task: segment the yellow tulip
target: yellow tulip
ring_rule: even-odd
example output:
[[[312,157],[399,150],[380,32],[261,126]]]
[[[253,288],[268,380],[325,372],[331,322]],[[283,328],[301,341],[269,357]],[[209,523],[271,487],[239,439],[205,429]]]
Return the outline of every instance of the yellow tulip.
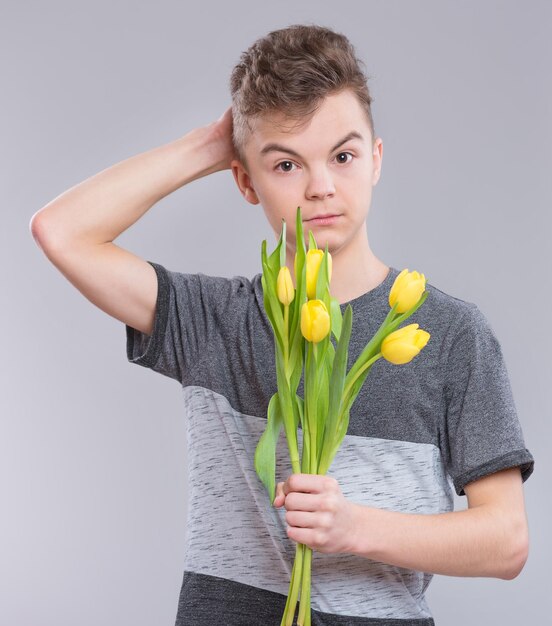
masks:
[[[398,365],[410,362],[422,349],[427,343],[430,337],[430,333],[419,328],[417,322],[398,329],[386,336],[382,342],[380,350],[384,358],[391,363]]]
[[[323,250],[315,248],[307,251],[306,258],[306,271],[307,297],[313,300],[316,296],[316,286],[319,270],[324,254]],[[328,251],[328,266],[329,280],[331,280],[332,270],[332,258],[330,253]]]
[[[398,305],[396,311],[398,313],[403,313],[407,311],[417,303],[425,290],[426,282],[425,276],[416,271],[409,272],[407,268],[401,271],[395,279],[389,294],[389,304],[392,308],[397,301]]]
[[[319,342],[327,336],[330,330],[330,315],[323,301],[318,299],[313,299],[306,302],[302,305],[301,314],[301,331],[304,338],[314,343]]]
[[[277,279],[277,292],[279,301],[284,305],[289,305],[293,301],[295,293],[291,274],[287,265],[280,268]]]

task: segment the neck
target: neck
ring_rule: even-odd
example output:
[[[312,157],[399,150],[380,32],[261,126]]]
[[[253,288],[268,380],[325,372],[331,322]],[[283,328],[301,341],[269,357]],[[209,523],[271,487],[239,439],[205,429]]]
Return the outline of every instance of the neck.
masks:
[[[363,295],[377,286],[384,280],[390,268],[373,254],[369,244],[367,230],[364,226],[358,232],[354,239],[338,250],[332,250],[328,248],[332,258],[332,276],[330,282],[330,294],[337,299],[339,303],[343,304]],[[294,266],[295,250],[288,249],[286,264],[290,270],[295,287]]]

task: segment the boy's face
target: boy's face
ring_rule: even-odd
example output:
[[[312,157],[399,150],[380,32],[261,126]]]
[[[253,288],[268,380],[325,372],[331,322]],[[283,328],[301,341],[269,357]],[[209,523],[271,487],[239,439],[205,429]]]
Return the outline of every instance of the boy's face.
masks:
[[[365,225],[372,197],[372,187],[379,181],[383,148],[381,139],[377,137],[373,150],[370,129],[363,110],[352,92],[347,90],[337,94],[328,96],[307,124],[289,131],[294,124],[279,116],[266,117],[255,122],[254,130],[245,148],[245,156],[249,165],[248,172],[238,159],[231,162],[233,174],[242,194],[252,204],[260,203],[275,234],[279,239],[283,218],[286,222],[286,234],[288,253],[295,250],[295,223],[297,206],[301,206],[305,243],[308,249],[308,232],[311,228],[319,248],[324,249],[326,244],[333,255],[347,246]],[[340,215],[331,225],[312,224],[307,221],[313,217],[327,214]],[[355,131],[361,138],[353,137],[341,144],[342,140]]]

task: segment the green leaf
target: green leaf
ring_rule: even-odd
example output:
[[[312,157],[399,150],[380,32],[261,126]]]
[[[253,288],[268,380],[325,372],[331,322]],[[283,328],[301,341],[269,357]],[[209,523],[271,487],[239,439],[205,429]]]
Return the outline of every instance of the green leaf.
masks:
[[[282,217],[282,231],[281,235],[282,239],[282,243],[280,247],[280,267],[284,267],[286,265],[287,257],[286,231],[286,222]]]
[[[309,230],[309,250],[316,249],[317,249],[317,246],[315,238],[312,230]]]
[[[307,299],[306,292],[306,251],[300,205],[298,206],[296,216],[296,243],[295,276],[295,284],[296,288],[295,297],[291,304],[292,308],[290,317],[291,319],[290,336],[292,339],[290,343],[294,347],[300,347],[303,355],[304,351],[301,345],[304,341],[300,328],[300,319],[302,306]]]
[[[270,287],[267,283],[267,279],[264,274],[261,277],[261,282],[263,290],[263,299],[265,311],[273,329],[276,341],[282,353],[284,348],[283,341],[283,318],[274,303],[274,299],[270,292]]]
[[[298,411],[298,416],[299,418],[297,423],[295,424],[296,428],[298,427],[298,423],[300,423],[302,428],[303,424],[304,406],[304,401],[302,397],[296,394],[295,396],[296,400],[296,404]]]
[[[331,325],[332,331],[337,341],[338,341],[340,336],[342,325],[342,321],[343,317],[340,306],[339,301],[335,298],[331,296],[330,303],[330,309]]]
[[[342,409],[344,400],[343,395],[348,357],[348,350],[352,327],[352,307],[348,303],[343,318],[343,324],[333,363],[329,385],[329,402],[327,422],[327,435],[324,442],[324,448],[321,454],[321,459],[319,471],[324,474],[330,466],[338,446],[336,447],[335,443],[339,433],[339,419]]]
[[[269,402],[267,416],[267,425],[257,445],[254,457],[254,464],[257,475],[269,493],[271,505],[275,500],[275,488],[276,450],[279,436],[282,425],[282,418],[279,405],[278,397],[278,393],[275,393]]]
[[[296,393],[298,387],[303,373],[304,347],[305,341],[303,337],[299,346],[292,346],[292,350],[290,360],[291,367],[290,386],[291,393]]]
[[[368,366],[358,377],[353,384],[347,398],[343,399],[342,409],[343,414],[340,423],[339,423],[337,435],[334,444],[334,450],[333,454],[335,455],[348,429],[350,408],[351,408],[371,369],[376,361]]]
[[[347,409],[344,414],[338,426],[338,428],[334,442],[334,446],[330,456],[332,461],[335,455],[339,449],[346,433],[348,428],[350,415],[350,409]]]
[[[273,263],[271,264],[266,254],[266,240],[262,241],[261,258],[263,271],[261,278],[263,289],[264,308],[272,326],[281,348],[283,351],[283,326],[284,328],[282,305],[278,299],[277,294],[277,279],[279,268],[275,268]],[[269,258],[273,258],[274,254]]]
[[[318,404],[317,413],[318,417],[317,432],[317,460],[320,461],[324,439],[327,433],[326,432],[328,417],[329,393],[329,384],[330,378],[328,364],[329,359],[327,355],[325,359],[320,366],[321,370],[320,375],[320,382],[318,390]]]
[[[304,303],[307,299],[306,292],[306,252],[300,206],[298,206],[296,216],[296,244],[295,275],[295,296],[290,306],[290,326],[289,330],[290,348],[290,368],[291,372],[290,381],[290,389],[292,393],[296,392],[303,373],[306,349],[306,341],[302,335],[300,325],[301,310]]]
[[[285,249],[281,250],[284,242],[285,230],[285,222],[282,217],[282,229],[277,246],[271,254],[268,259],[268,265],[273,274],[276,279],[281,266],[281,259],[283,255],[285,266]]]
[[[370,371],[374,364],[372,364],[366,368],[353,384],[350,395],[346,402],[346,410],[342,417],[334,444],[334,450],[333,454],[334,456],[341,444],[348,429],[349,421],[350,409],[356,398]]]
[[[328,344],[326,357],[326,361],[328,369],[328,378],[330,379],[336,352],[334,345],[330,342],[329,341]]]
[[[330,304],[329,281],[328,245],[326,242],[324,253],[319,267],[316,284],[316,298],[322,300],[326,306],[329,313],[330,311]]]

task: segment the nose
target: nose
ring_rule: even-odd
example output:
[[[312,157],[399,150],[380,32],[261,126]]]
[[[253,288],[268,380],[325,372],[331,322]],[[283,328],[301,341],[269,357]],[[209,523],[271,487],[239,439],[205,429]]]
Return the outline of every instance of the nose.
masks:
[[[307,199],[322,199],[333,196],[335,193],[335,187],[330,173],[324,168],[312,174],[309,178],[305,193]]]

